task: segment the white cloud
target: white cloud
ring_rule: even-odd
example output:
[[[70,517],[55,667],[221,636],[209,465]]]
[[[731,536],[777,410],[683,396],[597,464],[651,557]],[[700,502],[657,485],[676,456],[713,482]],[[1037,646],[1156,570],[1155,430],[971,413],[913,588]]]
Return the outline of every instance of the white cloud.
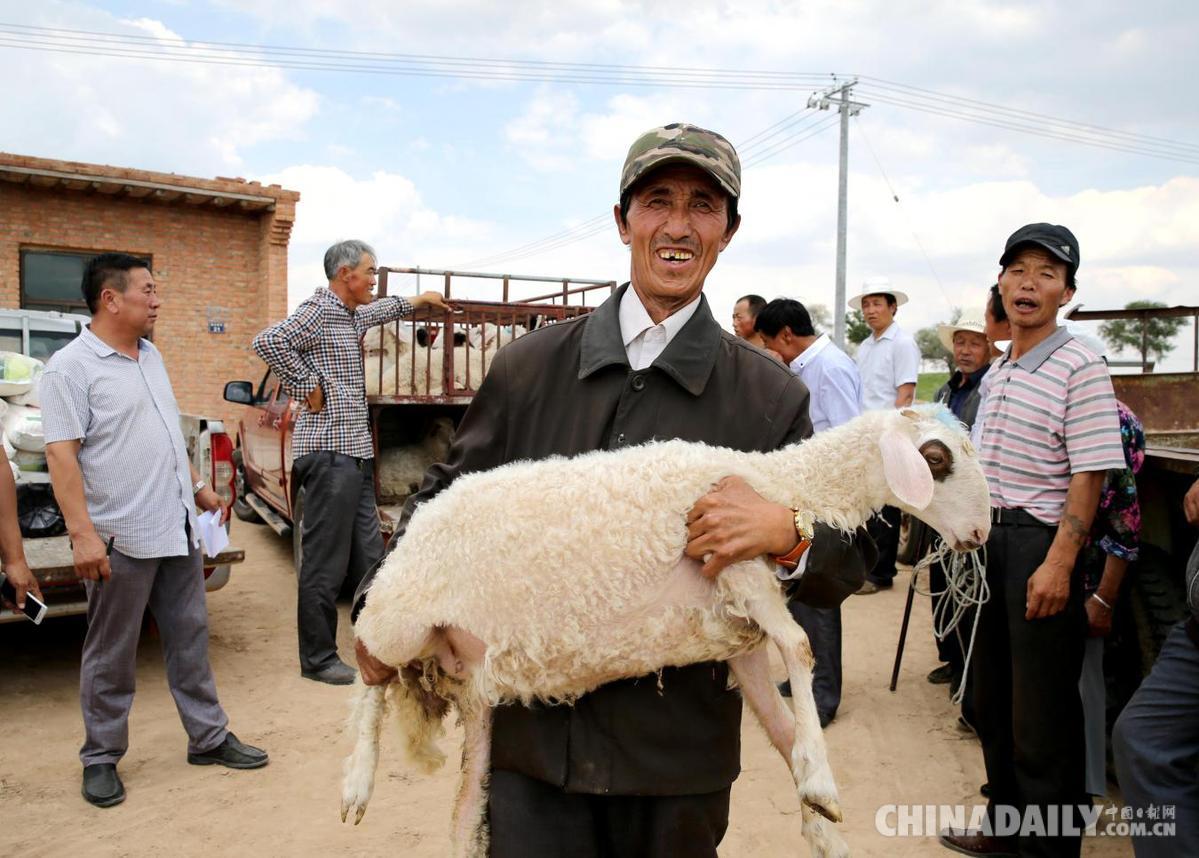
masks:
[[[324,251],[335,241],[350,238],[365,240],[377,249],[380,264],[408,268],[420,264],[439,266],[468,252],[463,249],[489,236],[490,226],[461,216],[441,214],[427,207],[410,178],[380,170],[365,178],[357,178],[337,167],[318,165],[297,165],[259,179],[265,184],[276,183],[301,193],[289,249],[289,306],[293,306],[326,281],[322,266]]]
[[[318,108],[318,93],[291,83],[279,69],[247,68],[77,54],[0,50],[0,112],[22,120],[5,125],[4,148],[19,153],[208,175],[242,169],[248,148],[267,142],[298,139]],[[73,5],[38,6],[29,23],[152,37],[159,40],[175,40],[179,36],[159,21],[146,18],[124,21],[99,10]]]

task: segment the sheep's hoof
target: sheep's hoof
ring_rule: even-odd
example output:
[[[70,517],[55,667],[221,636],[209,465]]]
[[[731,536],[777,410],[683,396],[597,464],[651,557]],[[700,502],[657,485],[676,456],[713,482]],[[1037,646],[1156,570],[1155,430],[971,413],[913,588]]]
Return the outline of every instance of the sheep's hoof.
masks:
[[[806,805],[826,819],[835,823],[840,823],[844,819],[838,801],[834,798],[829,798],[819,799],[809,796],[804,801]]]
[[[361,821],[366,811],[366,804],[353,804],[343,801],[341,808],[341,819],[342,823],[346,823],[351,808],[355,809],[355,814],[354,825],[358,825]]]
[[[837,790],[831,773],[826,765],[817,768],[806,778],[802,782],[799,789],[799,796],[802,802],[813,810],[832,822],[838,823],[842,821],[842,813],[840,808]]]

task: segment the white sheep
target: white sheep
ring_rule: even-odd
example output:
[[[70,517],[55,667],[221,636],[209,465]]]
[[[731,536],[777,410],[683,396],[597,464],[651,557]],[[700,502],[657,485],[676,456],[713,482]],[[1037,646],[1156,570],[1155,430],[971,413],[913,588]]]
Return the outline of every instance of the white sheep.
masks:
[[[811,519],[851,532],[885,504],[895,505],[926,521],[959,550],[978,546],[989,531],[987,486],[965,431],[943,409],[870,412],[843,426],[773,453],[748,453],[681,441],[666,441],[615,451],[512,464],[463,476],[415,511],[404,535],[374,579],[355,632],[374,655],[392,666],[422,665],[419,677],[409,667],[388,687],[411,757],[428,769],[444,759],[435,746],[447,700],[456,705],[465,730],[461,784],[454,810],[452,840],[455,856],[486,855],[485,781],[489,768],[491,707],[506,701],[569,702],[607,682],[698,662],[727,659],[741,693],[790,767],[801,800],[805,836],[816,856],[848,854],[838,832],[824,820],[840,821],[839,803],[811,693],[811,652],[805,635],[789,613],[773,566],[764,558],[734,564],[710,581],[685,554],[687,511],[725,475],[740,475],[766,499],[800,509]],[[346,763],[342,811],[360,820],[372,792],[384,689],[358,687],[350,723],[357,745]],[[792,714],[770,680],[765,639],[777,644],[792,684]]]
[[[454,430],[453,420],[447,417],[440,417],[432,420],[425,438],[419,443],[381,449],[378,458],[378,473],[381,492],[385,497],[402,498],[416,491],[429,467],[435,463],[444,462],[447,457]]]

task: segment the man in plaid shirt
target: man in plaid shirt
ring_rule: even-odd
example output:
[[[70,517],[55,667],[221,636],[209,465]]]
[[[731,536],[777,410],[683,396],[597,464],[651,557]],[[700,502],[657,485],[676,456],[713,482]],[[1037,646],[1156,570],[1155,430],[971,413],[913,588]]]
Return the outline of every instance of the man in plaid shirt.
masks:
[[[369,328],[403,317],[424,306],[449,309],[441,293],[426,292],[414,298],[386,297],[375,301],[376,253],[367,243],[352,240],[336,243],[325,253],[324,266],[329,285],[303,302],[291,316],[259,333],[252,346],[301,406],[293,435],[293,475],[303,495],[301,567],[299,571],[298,627],[301,676],[333,684],[351,684],[356,672],[339,658],[336,645],[336,597],[348,575],[352,589],[384,556],[374,491],[372,449],[360,339]]]

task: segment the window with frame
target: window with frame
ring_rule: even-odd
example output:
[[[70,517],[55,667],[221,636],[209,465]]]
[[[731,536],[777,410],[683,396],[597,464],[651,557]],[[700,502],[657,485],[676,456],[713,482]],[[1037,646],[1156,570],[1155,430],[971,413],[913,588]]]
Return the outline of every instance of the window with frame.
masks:
[[[99,252],[76,252],[61,250],[22,249],[20,253],[20,299],[22,308],[88,314],[88,308],[82,292],[82,279],[85,266]]]

